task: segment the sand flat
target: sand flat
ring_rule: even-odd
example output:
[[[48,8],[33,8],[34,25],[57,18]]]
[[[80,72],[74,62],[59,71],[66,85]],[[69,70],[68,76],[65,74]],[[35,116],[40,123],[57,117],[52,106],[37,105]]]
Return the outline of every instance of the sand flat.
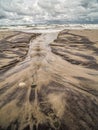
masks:
[[[7,32],[0,32],[0,95],[0,130],[97,130],[98,128],[98,37],[98,30],[68,30],[64,30],[59,32],[45,33],[41,33],[11,32],[9,36]]]

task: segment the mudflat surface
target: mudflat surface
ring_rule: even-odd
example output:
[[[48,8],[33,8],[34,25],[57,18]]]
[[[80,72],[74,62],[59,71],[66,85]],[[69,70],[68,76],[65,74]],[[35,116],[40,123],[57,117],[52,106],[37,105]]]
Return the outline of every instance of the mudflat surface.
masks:
[[[60,32],[45,33],[39,34],[14,31],[4,31],[0,32],[0,130],[98,130],[98,30],[64,30]]]

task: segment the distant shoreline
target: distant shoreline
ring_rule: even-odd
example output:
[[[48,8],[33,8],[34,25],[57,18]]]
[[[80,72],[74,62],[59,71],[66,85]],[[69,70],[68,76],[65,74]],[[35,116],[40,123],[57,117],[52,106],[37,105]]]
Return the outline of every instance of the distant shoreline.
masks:
[[[58,30],[57,31],[61,30],[59,31],[66,29],[70,30],[73,29],[79,30],[80,29],[98,29],[98,24],[60,24],[62,25],[58,24],[53,24],[49,25],[45,24],[43,25],[13,25],[9,26],[5,25],[4,26],[0,26],[0,31],[5,30],[11,30],[15,31],[13,30],[17,31],[18,30],[19,31],[24,30],[22,31],[31,30],[56,30],[54,31]]]

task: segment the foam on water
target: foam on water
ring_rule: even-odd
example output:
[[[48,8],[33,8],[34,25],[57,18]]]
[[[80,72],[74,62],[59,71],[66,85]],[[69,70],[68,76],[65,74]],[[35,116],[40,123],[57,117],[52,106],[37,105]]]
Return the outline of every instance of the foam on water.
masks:
[[[0,31],[5,30],[14,30],[15,32],[15,30],[19,31],[23,31],[24,33],[24,31],[30,33],[47,33],[56,32],[60,31],[64,29],[77,29],[75,30],[84,29],[98,29],[98,24],[68,24],[58,25],[55,24],[51,25],[32,25],[26,26],[28,25],[20,26],[22,25],[18,26],[2,26],[0,27]]]

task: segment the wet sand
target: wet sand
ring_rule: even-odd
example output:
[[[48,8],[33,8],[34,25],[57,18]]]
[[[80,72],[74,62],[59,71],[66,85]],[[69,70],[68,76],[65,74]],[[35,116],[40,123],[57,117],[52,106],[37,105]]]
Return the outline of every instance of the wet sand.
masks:
[[[15,31],[1,31],[0,34],[0,130],[98,130],[98,37],[98,30],[64,30],[59,32],[43,33],[30,33]]]

